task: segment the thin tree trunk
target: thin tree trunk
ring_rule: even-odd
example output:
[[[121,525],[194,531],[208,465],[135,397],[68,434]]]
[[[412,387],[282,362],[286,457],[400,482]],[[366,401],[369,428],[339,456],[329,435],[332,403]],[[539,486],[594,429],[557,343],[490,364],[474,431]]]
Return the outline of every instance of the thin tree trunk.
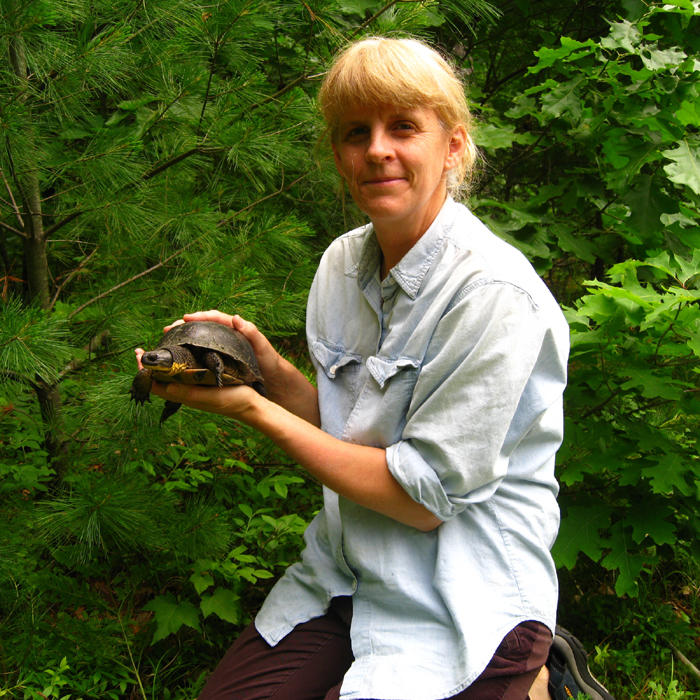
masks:
[[[38,304],[48,312],[51,304],[47,250],[47,238],[44,226],[41,202],[41,193],[37,167],[34,163],[31,167],[23,167],[21,172],[14,171],[15,182],[20,192],[24,210],[24,250],[25,298],[29,304]],[[63,471],[61,466],[65,443],[65,437],[61,420],[61,398],[56,384],[48,384],[36,376],[36,393],[44,426],[44,441],[46,449],[56,465],[59,474]],[[29,79],[23,40],[18,34],[9,41],[9,56],[11,65],[21,84],[27,84]],[[32,125],[28,123],[27,128],[31,129]]]
[[[43,309],[48,309],[50,305],[50,298],[48,266],[46,247],[46,241],[41,233],[37,236],[31,234],[24,240],[24,262],[26,285],[25,299],[29,303],[38,303]],[[38,219],[41,225],[41,213],[37,216],[32,213],[31,219]]]
[[[31,304],[37,302],[44,308],[48,308],[50,304],[48,265],[46,250],[46,236],[44,228],[41,201],[41,194],[37,168],[31,166],[14,173],[16,183],[20,191],[25,210],[24,225],[25,240],[24,259],[27,289],[26,293],[27,299]],[[21,36],[14,36],[9,43],[10,63],[21,84],[26,85],[28,81],[28,72],[23,40]],[[32,128],[31,124],[27,124],[28,129]]]

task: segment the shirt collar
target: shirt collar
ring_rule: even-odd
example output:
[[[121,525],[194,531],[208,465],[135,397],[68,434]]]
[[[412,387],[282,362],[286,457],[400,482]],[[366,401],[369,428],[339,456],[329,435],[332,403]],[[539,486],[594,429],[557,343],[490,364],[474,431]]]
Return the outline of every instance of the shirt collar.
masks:
[[[441,247],[446,228],[453,215],[454,200],[448,196],[447,200],[430,226],[407,253],[388,273],[411,299],[415,299],[432,264]],[[357,277],[359,286],[364,289],[372,279],[377,276],[381,258],[381,252],[371,225],[368,225],[368,233],[363,244],[357,266]]]

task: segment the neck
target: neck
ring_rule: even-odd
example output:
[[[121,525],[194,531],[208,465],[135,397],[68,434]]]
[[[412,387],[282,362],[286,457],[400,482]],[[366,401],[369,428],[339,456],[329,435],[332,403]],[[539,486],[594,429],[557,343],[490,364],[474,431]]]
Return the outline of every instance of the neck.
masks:
[[[384,279],[388,273],[406,254],[421,237],[424,231],[409,237],[404,233],[400,236],[389,234],[382,234],[375,226],[374,230],[381,252],[381,278]]]
[[[372,220],[374,232],[382,254],[381,273],[382,280],[389,272],[417,242],[433,223],[445,200],[443,201],[440,208],[429,217],[416,223],[380,221]]]

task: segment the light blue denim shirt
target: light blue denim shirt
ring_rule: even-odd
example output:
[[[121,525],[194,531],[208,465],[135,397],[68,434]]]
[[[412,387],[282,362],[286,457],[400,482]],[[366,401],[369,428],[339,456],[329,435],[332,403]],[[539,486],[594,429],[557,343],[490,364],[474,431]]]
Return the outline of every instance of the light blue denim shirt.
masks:
[[[436,700],[452,696],[471,684],[487,665],[503,637],[521,621],[537,620],[554,629],[558,589],[555,568],[549,552],[560,524],[553,458],[562,438],[562,396],[566,380],[569,331],[558,305],[524,256],[491,233],[467,208],[448,199],[434,223],[384,280],[380,280],[380,253],[371,225],[346,233],[331,244],[322,259],[310,293],[307,314],[308,342],[317,373],[322,429],[343,440],[385,448],[389,470],[407,492],[445,522],[427,534],[357,505],[324,488],[325,505],[307,529],[303,555],[275,585],[256,619],[257,630],[274,645],[297,624],[324,613],[332,596],[353,595],[351,638],[355,660],[342,683],[341,697],[398,700]]]

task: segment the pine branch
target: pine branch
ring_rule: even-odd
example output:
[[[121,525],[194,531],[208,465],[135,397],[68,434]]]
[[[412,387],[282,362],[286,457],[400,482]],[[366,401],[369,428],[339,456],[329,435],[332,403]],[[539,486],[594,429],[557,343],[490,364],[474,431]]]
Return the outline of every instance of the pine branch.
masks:
[[[12,381],[30,386],[36,392],[39,386],[27,377],[11,370],[0,370],[0,375],[5,377]]]
[[[241,214],[269,199],[274,197],[289,189],[299,182],[307,177],[308,173],[303,174],[294,180],[285,187],[284,182],[284,172],[282,184],[278,190],[262,197],[241,209],[235,212],[229,217],[220,220],[217,224],[220,227],[228,223],[236,218]]]
[[[195,243],[199,239],[197,238],[176,251],[165,259],[147,269],[116,285],[84,303],[68,315],[69,320],[89,306],[116,291],[162,267],[175,257],[181,254]]]
[[[308,71],[293,80],[275,93],[248,107],[246,111],[251,112],[277,99],[281,96],[288,92],[303,81],[312,77]]]
[[[62,290],[87,264],[94,255],[95,255],[99,248],[95,247],[92,252],[81,261],[78,265],[57,288],[48,308],[51,310],[55,305]]]
[[[19,208],[13,195],[12,190],[2,168],[0,168],[0,176],[1,176],[6,188],[12,204],[14,212],[22,229],[21,231],[6,224],[1,224],[6,228],[26,238],[25,225]]]
[[[83,213],[82,210],[77,210],[67,216],[63,219],[47,229],[46,230],[46,237],[48,238],[54,233],[61,228],[72,221]]]
[[[81,359],[77,358],[73,358],[58,374],[56,385],[68,374],[82,367],[90,361],[92,353],[101,347],[106,346],[110,337],[110,330],[104,330],[91,338],[87,345],[82,348],[87,353],[87,357]]]
[[[253,111],[277,99],[304,81],[318,76],[312,75],[310,71],[306,71],[300,75],[275,93],[250,106],[247,111]],[[398,3],[421,3],[426,0],[391,0],[351,33],[349,35],[349,39],[353,38],[382,15]],[[305,3],[303,3],[309,12],[312,19],[319,19]]]
[[[133,282],[144,277],[167,264],[171,260],[180,255],[201,239],[206,234],[202,234],[191,241],[174,252],[166,258],[147,269],[118,284],[87,301],[72,312],[66,317],[70,320],[89,306],[115,292]],[[307,177],[309,173],[305,173],[285,186],[284,181],[278,190],[262,197],[239,210],[230,216],[220,220],[216,225],[220,227],[228,223],[236,218],[241,214],[276,196],[289,189],[302,180]]]
[[[27,234],[24,232],[19,230],[12,226],[1,221],[0,222],[0,227],[1,227],[18,235],[21,237],[27,238]]]
[[[214,75],[215,63],[220,50],[223,46],[227,35],[242,16],[247,13],[252,1],[250,1],[241,8],[239,12],[222,33],[215,40],[213,53],[210,59],[210,68],[199,120],[196,132],[198,136],[201,132],[201,128],[209,98]]]
[[[415,2],[421,2],[424,0],[392,0],[385,5],[385,6],[381,8],[373,15],[355,29],[349,36],[353,38],[363,31],[368,26],[394,6],[400,2],[404,2],[408,3]]]
[[[148,180],[174,165],[196,153],[200,152],[201,148],[200,146],[196,146],[188,150],[171,158],[158,166],[145,173],[142,177],[143,180]]]

